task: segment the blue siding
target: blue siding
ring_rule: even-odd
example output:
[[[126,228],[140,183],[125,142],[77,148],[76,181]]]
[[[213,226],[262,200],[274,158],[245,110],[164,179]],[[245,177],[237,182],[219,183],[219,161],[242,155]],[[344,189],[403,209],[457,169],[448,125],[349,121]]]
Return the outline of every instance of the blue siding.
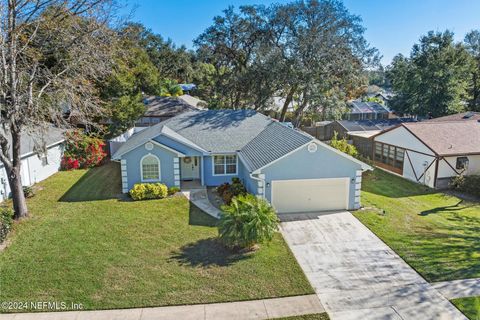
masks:
[[[141,183],[141,175],[140,162],[142,157],[150,153],[158,157],[160,161],[161,182],[165,184],[170,187],[174,185],[174,177],[173,160],[176,156],[176,154],[158,146],[154,144],[154,148],[150,151],[146,150],[143,144],[138,147],[122,156],[127,162],[127,169],[128,189],[130,190],[135,183]]]
[[[354,208],[355,196],[355,183],[356,171],[361,169],[361,165],[350,160],[319,144],[318,149],[315,153],[309,153],[306,146],[286,157],[276,162],[262,170],[265,175],[265,180],[270,186],[266,187],[265,194],[266,198],[270,201],[271,197],[271,180],[277,180],[309,179],[332,178],[336,178],[347,177],[354,180],[350,182],[349,205],[350,209]]]
[[[239,158],[238,165],[238,169],[239,177],[249,193],[256,194],[257,194],[258,190],[258,187],[257,180],[255,180],[250,177],[250,173],[246,167],[244,165],[240,160]]]
[[[212,156],[205,156],[203,161],[204,165],[204,184],[207,186],[218,186],[226,182],[230,183],[232,178],[234,177],[238,177],[238,173],[237,171],[237,175],[228,175],[214,176],[213,173],[213,165]]]
[[[185,154],[187,156],[200,156],[203,154],[202,153],[192,148],[178,142],[170,138],[160,135],[153,139],[154,140],[162,144],[180,152]]]

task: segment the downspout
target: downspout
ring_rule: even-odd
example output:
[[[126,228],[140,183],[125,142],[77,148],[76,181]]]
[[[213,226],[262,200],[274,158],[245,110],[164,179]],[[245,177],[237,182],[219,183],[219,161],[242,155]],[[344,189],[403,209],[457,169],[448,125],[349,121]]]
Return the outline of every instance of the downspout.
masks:
[[[265,190],[266,186],[265,184],[265,180],[258,177],[253,176],[253,173],[250,173],[249,176],[251,179],[258,181],[262,183],[262,188],[263,192],[262,193],[261,198],[265,199]],[[258,183],[257,185],[257,191],[258,189]]]

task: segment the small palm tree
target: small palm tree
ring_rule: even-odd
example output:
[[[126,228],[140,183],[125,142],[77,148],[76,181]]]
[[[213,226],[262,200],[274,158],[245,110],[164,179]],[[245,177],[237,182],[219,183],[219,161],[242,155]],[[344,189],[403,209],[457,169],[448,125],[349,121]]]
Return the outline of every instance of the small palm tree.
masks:
[[[233,248],[245,248],[250,249],[254,247],[257,243],[261,243],[271,241],[274,235],[278,230],[278,218],[272,206],[265,200],[250,194],[238,196],[232,199],[231,204],[222,207],[222,212],[218,226],[219,236],[226,246]]]
[[[160,95],[170,97],[170,96],[175,97],[182,95],[183,95],[183,91],[181,87],[175,81],[167,79],[163,83],[161,87]]]

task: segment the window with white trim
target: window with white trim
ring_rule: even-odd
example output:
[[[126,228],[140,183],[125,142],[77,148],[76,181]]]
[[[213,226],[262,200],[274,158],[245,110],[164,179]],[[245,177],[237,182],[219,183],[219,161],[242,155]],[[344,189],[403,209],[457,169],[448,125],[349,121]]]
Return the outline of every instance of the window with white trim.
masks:
[[[142,181],[156,181],[160,180],[160,164],[158,158],[152,155],[148,155],[142,159],[141,165],[142,171]]]
[[[237,156],[235,155],[218,155],[213,157],[214,173],[214,175],[233,175],[237,174]]]

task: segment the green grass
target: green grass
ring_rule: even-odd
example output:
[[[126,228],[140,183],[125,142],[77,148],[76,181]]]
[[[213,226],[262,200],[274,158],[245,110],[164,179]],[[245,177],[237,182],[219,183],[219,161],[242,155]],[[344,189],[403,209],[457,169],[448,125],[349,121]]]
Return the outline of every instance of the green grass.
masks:
[[[317,314],[310,314],[298,316],[287,317],[279,318],[275,318],[275,320],[328,320],[330,319],[327,313],[321,313]]]
[[[232,254],[223,248],[216,240],[215,220],[190,204],[183,196],[177,196],[160,200],[133,202],[120,195],[119,165],[114,162],[99,168],[59,173],[37,185],[37,195],[28,201],[30,217],[16,224],[13,232],[9,237],[10,244],[0,255],[0,301],[60,301],[82,303],[86,309],[101,309],[205,303],[278,297],[314,293],[312,288],[279,233],[269,245],[262,245],[259,251],[249,254]]]
[[[407,262],[429,281],[444,281],[458,279],[480,277],[480,204],[467,202],[455,197],[430,189],[377,169],[372,173],[366,174],[363,181],[362,203],[365,207],[378,208],[369,210],[359,210],[353,214],[391,247]]]
[[[460,310],[471,320],[480,320],[480,297],[468,297],[470,298],[466,298],[456,299],[452,300],[452,303]]]

